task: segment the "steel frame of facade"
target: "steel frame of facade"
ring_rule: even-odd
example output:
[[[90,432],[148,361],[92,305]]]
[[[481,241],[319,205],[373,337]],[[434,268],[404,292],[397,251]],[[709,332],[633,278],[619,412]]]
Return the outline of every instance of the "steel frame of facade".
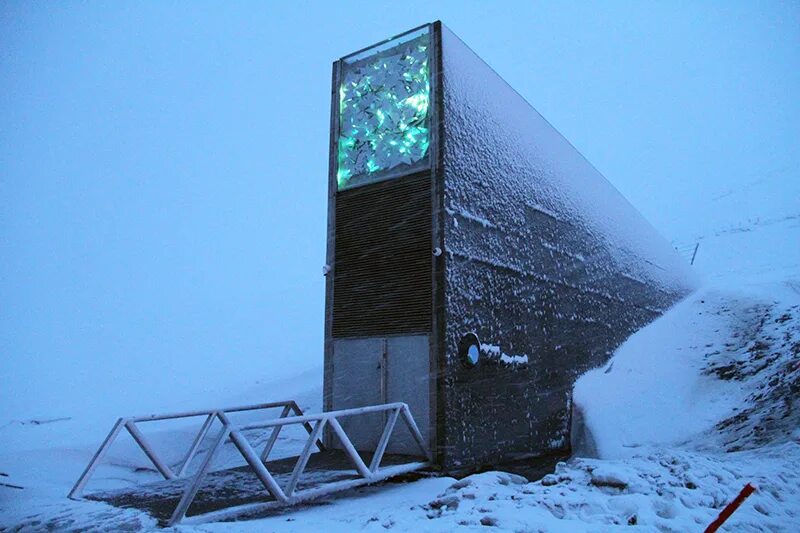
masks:
[[[441,445],[444,441],[443,404],[439,401],[443,387],[442,372],[444,368],[443,354],[445,346],[444,335],[445,328],[444,305],[444,258],[442,254],[444,227],[444,193],[441,175],[443,171],[443,98],[442,91],[441,22],[437,20],[413,28],[346,55],[335,61],[332,66],[329,138],[327,239],[326,247],[324,345],[323,408],[327,410],[333,409],[333,308],[334,282],[336,275],[335,255],[336,245],[336,207],[338,188],[336,175],[338,168],[339,108],[339,88],[342,78],[342,64],[348,59],[425,28],[429,32],[431,41],[430,56],[430,142],[428,152],[428,166],[424,168],[394,170],[383,173],[372,184],[425,172],[431,176],[431,271],[432,275],[431,322],[429,329],[417,332],[429,335],[430,375],[435,377],[430,382],[429,445],[433,464],[440,464],[442,454]],[[326,432],[323,436],[324,441],[329,444],[333,434]],[[373,335],[360,335],[353,338],[369,337]]]

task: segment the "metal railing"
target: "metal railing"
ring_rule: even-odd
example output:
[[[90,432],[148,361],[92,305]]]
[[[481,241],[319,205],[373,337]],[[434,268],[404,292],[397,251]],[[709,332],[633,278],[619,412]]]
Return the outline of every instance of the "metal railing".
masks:
[[[202,441],[207,435],[215,419],[221,423],[222,427],[202,461],[198,470],[188,482],[167,525],[171,526],[181,522],[208,474],[215,456],[224,443],[230,440],[274,500],[242,505],[186,518],[186,522],[197,523],[233,517],[245,512],[252,512],[290,505],[342,490],[382,480],[430,466],[428,449],[406,403],[394,403],[305,415],[295,402],[287,401],[224,409],[124,418],[119,418],[68,495],[72,499],[80,498],[87,483],[102,459],[123,428],[127,430],[164,479],[170,480],[183,478]],[[203,415],[207,417],[183,460],[174,471],[157,455],[136,425],[142,422],[186,418]],[[321,440],[322,430],[328,424],[338,438],[358,477],[354,479],[331,482],[300,491],[296,488],[315,447],[321,451],[325,450]],[[281,428],[295,424],[302,424],[309,435],[285,486],[281,487],[267,468],[268,457],[278,438]],[[387,413],[382,433],[369,466],[365,464],[338,419],[379,412]],[[379,467],[399,417],[403,419],[425,460],[384,467]],[[280,417],[262,422],[238,426],[232,423],[227,415],[236,412],[259,410],[283,407]],[[257,429],[272,430],[260,455],[255,450],[243,433]],[[293,411],[296,416],[287,416]]]

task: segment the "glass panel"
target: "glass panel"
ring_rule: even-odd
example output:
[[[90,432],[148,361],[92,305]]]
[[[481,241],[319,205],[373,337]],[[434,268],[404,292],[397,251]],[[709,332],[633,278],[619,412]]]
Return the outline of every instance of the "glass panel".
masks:
[[[473,344],[468,348],[467,355],[468,362],[472,365],[476,365],[479,359],[480,354],[478,346]]]
[[[430,90],[429,67],[430,38],[427,27],[344,59],[339,90],[339,120],[337,164],[338,190],[379,180],[391,171],[400,172],[414,170],[428,166],[428,149],[430,141]]]

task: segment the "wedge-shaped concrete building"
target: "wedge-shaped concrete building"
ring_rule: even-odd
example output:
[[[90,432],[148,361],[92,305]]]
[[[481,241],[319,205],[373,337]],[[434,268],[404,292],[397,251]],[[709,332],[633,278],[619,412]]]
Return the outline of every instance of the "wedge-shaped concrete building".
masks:
[[[575,377],[600,364],[626,339],[692,290],[691,273],[671,247],[607,180],[513,89],[446,27],[437,21],[345,57],[333,64],[325,334],[325,407],[327,411],[402,400],[409,405],[437,464],[446,470],[472,469],[509,460],[561,451],[569,446],[570,396]],[[373,451],[383,428],[381,413],[353,420],[347,431],[358,450]],[[399,435],[392,451],[400,454],[412,446],[410,435]]]

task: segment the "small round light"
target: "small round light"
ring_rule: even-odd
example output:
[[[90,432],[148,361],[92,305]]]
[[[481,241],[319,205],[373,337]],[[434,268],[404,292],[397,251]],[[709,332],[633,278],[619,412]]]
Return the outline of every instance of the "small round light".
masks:
[[[479,363],[480,357],[480,343],[477,336],[471,332],[464,335],[459,342],[459,355],[462,362],[466,367],[470,368],[474,367]]]
[[[476,365],[479,359],[480,354],[479,349],[476,345],[470,345],[467,352],[467,359],[468,363],[472,365]]]

